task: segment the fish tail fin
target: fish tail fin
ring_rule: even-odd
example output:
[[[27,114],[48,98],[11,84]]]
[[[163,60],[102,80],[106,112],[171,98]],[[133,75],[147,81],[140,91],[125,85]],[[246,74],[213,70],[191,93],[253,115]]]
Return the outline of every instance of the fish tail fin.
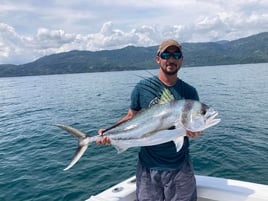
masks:
[[[56,124],[56,126],[70,133],[74,136],[75,136],[78,141],[78,147],[71,161],[68,166],[64,169],[64,171],[68,170],[73,166],[74,166],[84,153],[86,150],[89,144],[93,142],[94,141],[94,137],[90,137],[86,136],[86,134],[80,131],[79,130],[72,127],[60,124]]]

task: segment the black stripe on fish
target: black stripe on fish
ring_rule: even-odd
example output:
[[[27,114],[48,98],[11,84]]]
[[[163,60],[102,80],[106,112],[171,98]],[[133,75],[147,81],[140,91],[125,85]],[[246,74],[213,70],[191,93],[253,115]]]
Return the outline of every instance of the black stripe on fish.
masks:
[[[182,115],[181,119],[182,117],[181,121],[183,125],[187,125],[188,116],[189,112],[193,107],[194,105],[194,101],[189,100],[185,100],[185,103],[182,111]]]
[[[176,126],[170,126],[172,127],[168,128],[168,130],[172,130],[176,129]]]

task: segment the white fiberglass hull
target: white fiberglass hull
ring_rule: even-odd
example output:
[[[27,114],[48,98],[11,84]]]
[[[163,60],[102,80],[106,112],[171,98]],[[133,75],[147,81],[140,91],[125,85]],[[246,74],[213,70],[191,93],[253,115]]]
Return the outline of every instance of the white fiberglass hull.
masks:
[[[235,180],[220,178],[196,175],[197,185],[198,201],[268,201],[268,185],[258,184],[254,183]],[[106,190],[95,196],[91,196],[87,201],[135,201],[135,177],[132,177]]]

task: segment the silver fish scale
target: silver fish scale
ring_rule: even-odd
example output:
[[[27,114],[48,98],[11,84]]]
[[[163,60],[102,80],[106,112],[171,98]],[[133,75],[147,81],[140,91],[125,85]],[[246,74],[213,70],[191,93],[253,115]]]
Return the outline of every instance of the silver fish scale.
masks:
[[[162,130],[166,130],[175,125],[176,122],[180,121],[180,120],[184,106],[187,101],[183,100],[178,101],[171,101],[167,103],[155,105],[150,108],[145,110],[141,112],[132,119],[128,121],[109,131],[107,131],[105,135],[114,140],[119,139],[134,139],[141,138],[155,132]]]

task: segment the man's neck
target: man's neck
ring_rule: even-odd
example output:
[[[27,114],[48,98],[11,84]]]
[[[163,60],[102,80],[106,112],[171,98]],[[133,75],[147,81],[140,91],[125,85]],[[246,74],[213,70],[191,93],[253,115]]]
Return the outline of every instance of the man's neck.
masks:
[[[161,73],[159,73],[158,77],[161,82],[167,86],[171,86],[175,85],[178,79],[177,74],[172,75],[168,75]]]

